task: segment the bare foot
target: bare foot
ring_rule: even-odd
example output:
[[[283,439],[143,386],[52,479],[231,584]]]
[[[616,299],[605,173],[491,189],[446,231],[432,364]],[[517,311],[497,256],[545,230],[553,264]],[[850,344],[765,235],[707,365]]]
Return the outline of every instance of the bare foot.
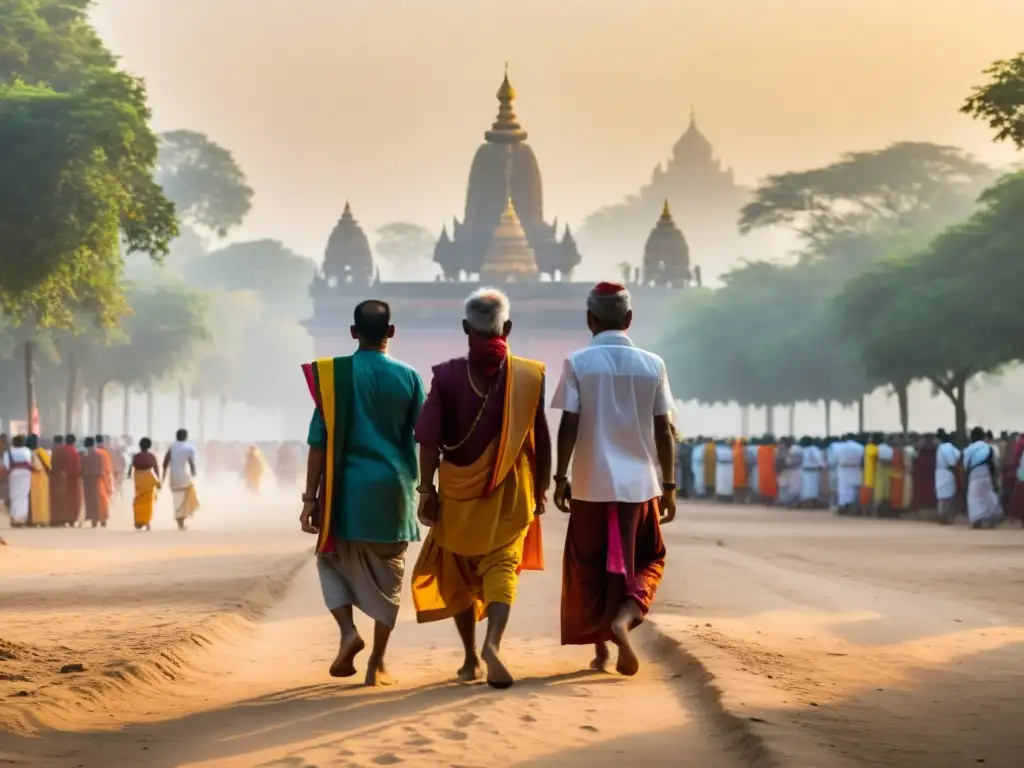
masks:
[[[492,687],[498,689],[505,689],[509,688],[513,685],[514,681],[513,677],[499,657],[497,649],[492,646],[485,644],[481,654],[482,659],[487,668],[487,683]]]
[[[396,681],[386,670],[384,663],[382,659],[377,659],[371,656],[368,662],[365,680],[365,685],[369,687],[394,685]]]
[[[329,673],[332,677],[343,678],[354,676],[356,672],[354,662],[355,656],[365,648],[365,643],[359,634],[355,634],[350,637],[342,639],[337,657],[329,669]]]
[[[618,616],[612,624],[611,629],[613,636],[618,647],[618,653],[616,669],[619,673],[625,676],[635,676],[639,670],[640,664],[639,659],[631,644],[629,635],[632,624],[636,617],[637,608],[624,607]]]
[[[590,669],[603,672],[607,670],[608,663],[610,658],[610,654],[606,643],[600,642],[595,645],[596,654],[590,665]]]
[[[481,668],[479,659],[475,657],[467,658],[463,666],[457,672],[457,679],[462,682],[471,682],[479,679]]]

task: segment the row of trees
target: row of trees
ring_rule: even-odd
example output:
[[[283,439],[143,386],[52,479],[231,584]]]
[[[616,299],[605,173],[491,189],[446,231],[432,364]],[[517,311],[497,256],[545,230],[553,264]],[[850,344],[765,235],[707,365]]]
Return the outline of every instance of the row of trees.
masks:
[[[703,402],[773,407],[813,401],[830,404],[859,405],[862,430],[864,395],[884,386],[898,398],[904,432],[909,420],[908,388],[912,382],[926,380],[952,403],[958,432],[966,431],[968,385],[978,377],[1024,358],[1019,292],[1024,286],[1024,173],[1002,175],[956,148],[924,143],[899,143],[876,151],[851,153],[825,167],[768,177],[742,211],[739,226],[742,233],[769,227],[789,227],[802,241],[795,263],[748,262],[724,276],[722,288],[688,292],[671,330],[666,360],[678,372],[679,396]],[[990,79],[967,98],[962,111],[987,121],[998,138],[1024,149],[1024,53],[1011,61],[997,62],[987,73]]]

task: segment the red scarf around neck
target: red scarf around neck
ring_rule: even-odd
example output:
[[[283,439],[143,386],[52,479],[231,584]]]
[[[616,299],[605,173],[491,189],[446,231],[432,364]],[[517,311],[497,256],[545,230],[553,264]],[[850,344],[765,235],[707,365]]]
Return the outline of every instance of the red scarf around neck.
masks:
[[[491,377],[497,374],[508,355],[508,345],[506,337],[494,336],[480,336],[470,332],[469,337],[469,349],[468,358],[471,364],[479,368],[486,376]]]

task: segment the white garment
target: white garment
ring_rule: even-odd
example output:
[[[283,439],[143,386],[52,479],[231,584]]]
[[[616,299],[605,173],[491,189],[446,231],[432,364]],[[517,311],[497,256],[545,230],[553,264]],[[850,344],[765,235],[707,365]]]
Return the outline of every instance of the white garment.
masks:
[[[698,443],[694,445],[691,458],[691,466],[694,478],[694,494],[699,497],[705,495],[704,468],[704,457],[705,443]]]
[[[732,447],[726,444],[717,444],[716,449],[716,485],[715,492],[716,496],[728,497],[734,495],[734,482],[733,451]]]
[[[802,487],[803,448],[798,445],[792,445],[788,449],[782,448],[786,451],[784,469],[779,484],[779,502],[786,504],[792,504],[799,500]]]
[[[28,523],[29,516],[32,471],[21,467],[11,470],[12,465],[21,464],[32,465],[32,451],[26,447],[14,447],[3,455],[3,467],[9,472],[8,481],[8,489],[10,504],[10,515],[12,522],[21,525]]]
[[[935,487],[937,500],[944,500],[953,498],[956,494],[957,484],[954,472],[960,457],[960,452],[952,443],[946,442],[941,444],[937,450],[936,458]]]
[[[865,454],[865,447],[852,439],[835,444],[835,453],[837,464],[837,503],[840,508],[856,503],[863,480],[863,465]]]
[[[800,497],[801,501],[816,501],[821,494],[822,473],[825,469],[825,458],[821,449],[812,445],[803,449],[801,486]]]
[[[999,498],[994,486],[988,460],[991,459],[995,467],[999,467],[998,451],[984,441],[974,441],[963,451],[963,460],[967,485],[967,508],[969,520],[972,524],[984,521],[996,521],[1002,518],[1003,513]]]
[[[579,427],[572,465],[572,496],[582,501],[640,503],[662,496],[661,476],[654,437],[653,420],[655,416],[672,416],[674,409],[665,363],[659,356],[636,347],[623,331],[607,331],[595,335],[589,346],[571,353],[566,360],[552,400],[552,408],[579,414]]]
[[[758,486],[758,476],[757,453],[758,447],[755,445],[747,445],[744,450],[747,472],[747,488],[756,493]]]
[[[894,459],[894,453],[893,448],[889,445],[881,442],[878,446],[877,462],[891,464]]]
[[[180,490],[187,489],[194,481],[191,473],[190,462],[194,462],[196,458],[196,449],[189,443],[181,441],[175,441],[169,449],[170,457],[170,482],[172,490]]]

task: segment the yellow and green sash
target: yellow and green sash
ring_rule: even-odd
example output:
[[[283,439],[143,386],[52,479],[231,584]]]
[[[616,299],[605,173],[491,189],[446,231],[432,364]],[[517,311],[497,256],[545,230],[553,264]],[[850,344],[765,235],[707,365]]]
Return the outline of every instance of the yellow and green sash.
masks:
[[[351,421],[354,397],[353,384],[353,358],[349,356],[320,359],[303,367],[309,387],[326,427],[327,439],[325,472],[320,491],[320,518],[317,552],[332,552],[335,548],[331,532],[332,524],[333,503],[342,490],[344,457]]]

